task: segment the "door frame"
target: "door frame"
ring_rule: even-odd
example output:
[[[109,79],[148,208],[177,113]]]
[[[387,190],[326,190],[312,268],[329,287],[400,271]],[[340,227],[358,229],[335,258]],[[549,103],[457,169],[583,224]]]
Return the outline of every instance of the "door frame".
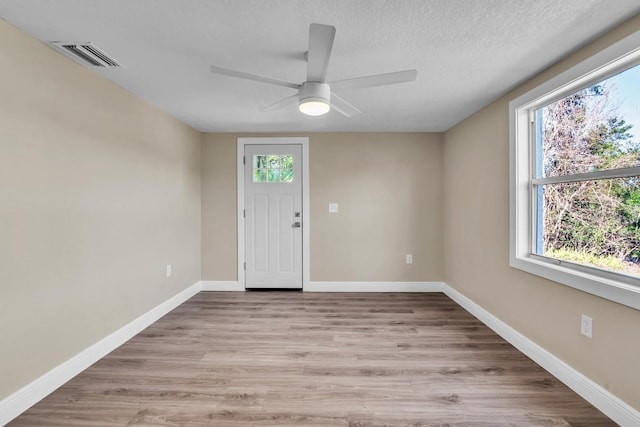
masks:
[[[245,289],[246,284],[244,267],[245,257],[245,231],[243,211],[244,207],[245,187],[244,171],[245,165],[243,161],[246,145],[301,145],[302,149],[302,252],[302,291],[309,287],[310,279],[310,214],[309,181],[309,137],[238,137],[237,142],[237,236],[237,274],[239,286]]]

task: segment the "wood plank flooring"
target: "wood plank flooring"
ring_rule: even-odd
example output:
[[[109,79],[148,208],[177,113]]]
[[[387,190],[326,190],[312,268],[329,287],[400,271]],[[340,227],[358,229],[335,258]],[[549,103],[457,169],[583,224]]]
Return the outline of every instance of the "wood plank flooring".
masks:
[[[609,419],[442,294],[348,294],[269,292],[226,293],[204,292],[195,296],[21,415],[9,426],[348,426],[353,427],[410,426],[615,426]]]

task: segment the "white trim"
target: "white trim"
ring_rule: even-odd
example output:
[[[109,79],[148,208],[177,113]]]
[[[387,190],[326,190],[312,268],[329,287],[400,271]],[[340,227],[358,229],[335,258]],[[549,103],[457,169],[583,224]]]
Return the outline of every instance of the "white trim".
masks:
[[[445,294],[491,329],[566,385],[617,423],[623,427],[640,426],[640,412],[635,409],[599,385],[582,374],[566,363],[508,325],[450,286],[444,285]]]
[[[313,281],[303,290],[313,292],[443,292],[444,286],[447,286],[442,282],[329,282]]]
[[[310,261],[311,257],[310,252],[310,236],[311,224],[310,220],[311,216],[310,201],[310,161],[309,138],[304,138],[302,146],[303,170],[303,253],[303,292],[310,282]]]
[[[243,212],[244,206],[244,166],[243,161],[245,145],[278,145],[297,144],[302,146],[302,179],[303,207],[302,211],[303,253],[303,268],[302,287],[305,291],[310,281],[310,204],[309,181],[309,137],[262,137],[260,138],[237,138],[237,235],[238,239],[237,246],[238,250],[237,255],[237,268],[238,282],[244,289],[245,279],[244,263],[245,243],[245,231],[242,225],[244,220]]]
[[[633,279],[633,285],[614,278],[593,268],[585,270],[574,268],[568,263],[560,264],[540,257],[531,256],[533,245],[533,204],[530,183],[532,176],[532,170],[530,144],[531,109],[545,105],[566,94],[608,77],[637,62],[640,58],[640,30],[550,79],[515,99],[509,103],[510,175],[509,231],[510,239],[509,260],[510,266],[579,290],[640,310],[640,281]]]
[[[600,170],[592,172],[563,175],[531,179],[532,184],[537,185],[543,185],[563,183],[569,183],[586,181],[590,181],[619,178],[635,177],[640,176],[640,167],[630,167],[626,168],[620,168],[616,169]]]
[[[201,281],[201,291],[240,291],[244,292],[245,288],[237,281]]]
[[[236,225],[237,229],[237,274],[238,282],[244,286],[245,280],[244,260],[245,248],[245,230],[243,225],[245,216],[244,211],[244,166],[245,161],[244,156],[244,144],[240,144],[240,138],[237,139],[237,175],[236,182],[237,204],[237,221]]]
[[[0,403],[0,425],[6,424],[99,360],[117,348],[168,313],[198,293],[201,288],[201,283],[199,282],[191,286],[137,318],[48,372],[4,399]]]

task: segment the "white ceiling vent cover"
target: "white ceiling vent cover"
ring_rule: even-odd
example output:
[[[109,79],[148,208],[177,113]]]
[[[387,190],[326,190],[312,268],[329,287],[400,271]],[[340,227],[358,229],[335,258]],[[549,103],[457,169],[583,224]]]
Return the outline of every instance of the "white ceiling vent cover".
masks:
[[[116,67],[121,67],[123,66],[103,51],[91,43],[65,42],[50,42],[50,45],[81,64],[91,67],[101,67],[105,68]]]

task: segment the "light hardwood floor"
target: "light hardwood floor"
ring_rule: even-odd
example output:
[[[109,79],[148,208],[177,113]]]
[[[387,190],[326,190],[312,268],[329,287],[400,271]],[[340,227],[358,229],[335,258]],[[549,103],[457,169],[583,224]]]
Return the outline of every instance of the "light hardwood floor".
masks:
[[[349,426],[609,426],[613,422],[442,294],[347,294],[268,292],[227,293],[203,292],[192,298],[14,420],[9,426]]]

